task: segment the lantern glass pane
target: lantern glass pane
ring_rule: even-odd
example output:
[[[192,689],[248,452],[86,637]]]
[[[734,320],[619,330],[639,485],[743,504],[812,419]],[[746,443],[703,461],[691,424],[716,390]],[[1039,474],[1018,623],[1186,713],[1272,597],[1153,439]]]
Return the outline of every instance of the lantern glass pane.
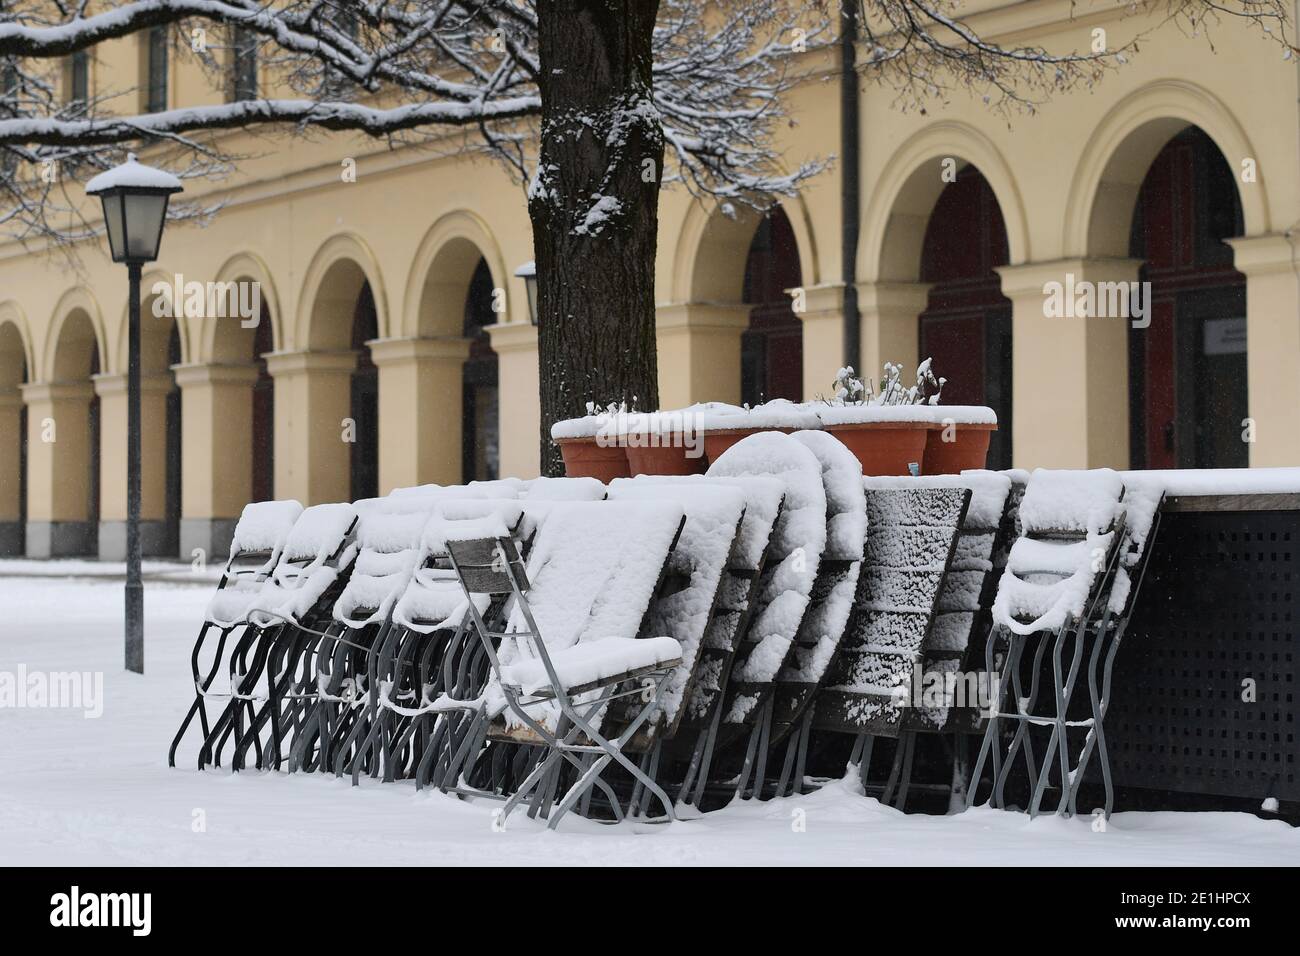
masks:
[[[152,261],[156,259],[160,243],[162,228],[169,197],[164,194],[133,194],[126,197],[125,216],[127,258],[138,261]]]
[[[124,199],[120,194],[112,195],[105,194],[101,197],[112,258],[116,263],[124,260],[126,254],[124,216],[123,207]]]

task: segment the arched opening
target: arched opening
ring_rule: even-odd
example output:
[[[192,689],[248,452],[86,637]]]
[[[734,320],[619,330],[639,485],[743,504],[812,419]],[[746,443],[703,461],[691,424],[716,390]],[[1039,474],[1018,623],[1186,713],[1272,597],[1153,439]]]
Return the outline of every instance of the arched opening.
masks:
[[[0,449],[0,555],[22,555],[25,550],[27,451],[27,412],[19,387],[27,381],[26,354],[21,334],[13,323],[2,323],[0,327],[0,433],[6,446]]]
[[[498,316],[494,309],[494,282],[486,260],[480,258],[470,281],[464,308],[464,336],[471,343],[462,373],[462,405],[463,481],[495,479],[499,477],[499,416],[498,361],[486,328],[497,321]]]
[[[263,301],[259,321],[255,330],[252,357],[258,374],[253,387],[250,444],[251,487],[250,500],[254,502],[274,499],[274,381],[268,370],[265,356],[274,351],[272,322],[268,306]]]
[[[49,509],[47,539],[41,547],[41,553],[49,556],[98,555],[98,530],[100,511],[100,399],[92,387],[93,378],[101,372],[99,344],[91,318],[84,309],[76,308],[66,316],[59,329],[52,366],[52,382],[57,385],[84,386],[84,395],[62,399],[52,407],[51,421],[38,423],[43,441],[48,434],[48,447],[52,458],[50,473],[53,486],[42,490]]]
[[[353,423],[352,441],[350,445],[350,492],[352,501],[378,496],[378,373],[367,342],[378,338],[378,319],[374,299],[368,282],[363,282],[353,309],[350,346],[358,357],[351,378],[350,416]]]
[[[748,329],[741,338],[741,401],[754,404],[777,398],[803,400],[802,325],[794,312],[791,296],[785,291],[802,285],[800,261],[794,231],[784,211],[777,205],[761,217],[750,242],[744,270],[743,302],[750,306]]]
[[[922,248],[920,281],[931,284],[926,308],[919,318],[919,359],[931,356],[936,374],[946,378],[942,399],[945,404],[986,405],[996,410],[1000,425],[991,440],[987,461],[990,468],[1009,468],[1011,463],[1012,405],[1012,304],[1002,293],[997,267],[1008,264],[1008,240],[1000,205],[987,179],[972,165],[967,165],[946,185],[936,201],[928,221]]]
[[[1143,260],[1138,281],[1150,284],[1143,299],[1150,307],[1150,326],[1129,329],[1130,460],[1133,468],[1182,468],[1245,467],[1248,463],[1248,446],[1242,435],[1247,414],[1246,278],[1233,268],[1232,250],[1223,240],[1244,233],[1242,208],[1232,169],[1210,137],[1197,127],[1189,127],[1169,140],[1152,161],[1138,193],[1129,243],[1130,257]]]

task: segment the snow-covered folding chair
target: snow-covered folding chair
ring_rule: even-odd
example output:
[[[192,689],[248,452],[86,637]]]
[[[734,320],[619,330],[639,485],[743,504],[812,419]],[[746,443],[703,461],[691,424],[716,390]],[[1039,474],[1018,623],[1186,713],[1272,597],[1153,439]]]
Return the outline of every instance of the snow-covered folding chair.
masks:
[[[923,648],[936,616],[936,610],[970,498],[970,491],[963,486],[928,483],[926,479],[864,478],[867,515],[866,548],[849,622],[816,700],[813,731],[855,735],[850,762],[857,765],[865,786],[876,736],[899,739],[907,711],[913,704],[913,684],[923,659]],[[912,767],[897,758],[882,797],[889,802],[900,778],[906,782]],[[896,758],[908,751],[898,747]]]
[[[1038,471],[1033,472],[1018,512],[1023,534],[1012,547],[993,607],[994,627],[986,648],[986,670],[994,674],[997,648],[1005,643],[1005,656],[969,794],[969,802],[974,804],[985,762],[992,755],[991,806],[1006,807],[1005,787],[1018,755],[1027,770],[1029,815],[1038,814],[1048,788],[1059,787],[1058,813],[1069,814],[1080,777],[1071,765],[1071,730],[1087,736],[1078,753],[1092,753],[1088,742],[1101,727],[1094,666],[1099,659],[1101,640],[1111,629],[1116,599],[1122,611],[1129,594],[1113,595],[1120,568],[1129,550],[1123,480],[1109,468],[1089,471]],[[1093,708],[1088,717],[1075,718],[1074,694],[1081,669],[1088,668]],[[1035,762],[1034,730],[1048,731],[1040,763]],[[1025,690],[1025,647],[1032,640],[1036,643]],[[1084,664],[1089,635],[1096,641],[1089,665]],[[1072,647],[1068,667],[1063,660],[1066,643]],[[1004,747],[1004,729],[1010,729],[1010,743]],[[1050,667],[1044,664],[1050,644]]]
[[[678,809],[685,805],[700,806],[706,793],[730,673],[740,641],[746,633],[754,603],[751,599],[764,575],[771,536],[781,512],[785,485],[774,477],[727,477],[693,475],[685,476],[640,476],[634,480],[641,484],[652,482],[676,486],[689,496],[696,488],[722,486],[736,489],[744,499],[744,511],[710,613],[685,702],[675,719],[675,732],[661,735],[666,759],[658,777],[662,785],[677,793]]]
[[[681,645],[681,663],[665,686],[659,713],[641,737],[632,741],[627,750],[644,750],[643,764],[651,776],[657,776],[662,745],[673,738],[686,713],[686,703],[692,697],[707,634],[721,608],[722,585],[747,507],[744,492],[728,480],[696,476],[696,480],[641,476],[614,480],[609,487],[610,501],[667,501],[677,503],[686,514],[682,532],[668,559],[664,583],[652,603],[642,628],[646,635],[669,635]],[[636,811],[642,791],[639,787],[632,800],[632,813]]]
[[[811,599],[814,584],[827,539],[827,509],[821,462],[805,443],[781,432],[762,432],[745,437],[719,456],[706,473],[711,477],[770,476],[783,482],[784,504],[771,537],[769,559],[752,599],[754,605],[745,634],[740,641],[727,683],[716,747],[724,748],[749,732],[735,792],[743,796],[752,774],[761,781],[769,747],[777,674],[785,663]]]
[[[987,675],[982,674],[983,648],[991,624],[991,608],[998,581],[997,556],[1004,558],[1014,534],[1014,513],[1006,509],[1013,483],[1008,475],[990,471],[969,471],[962,474],[874,480],[874,488],[968,488],[972,496],[960,527],[953,557],[944,576],[931,628],[922,644],[921,674],[920,697],[905,713],[890,775],[895,786],[885,785],[898,809],[905,809],[909,790],[921,789],[947,793],[949,810],[964,809],[969,768],[968,738],[982,734],[980,695],[987,686]],[[917,784],[912,773],[901,773],[918,763],[929,766],[939,779]],[[873,790],[869,765],[860,763],[858,768],[866,787]],[[924,742],[940,744],[940,748],[920,749]],[[979,667],[972,664],[977,644]]]
[[[351,576],[332,609],[333,624],[325,638],[326,648],[316,658],[319,696],[312,713],[313,729],[302,736],[294,764],[302,765],[313,743],[320,747],[320,770],[332,770],[338,777],[351,769],[354,783],[368,758],[373,756],[376,742],[372,733],[379,708],[379,680],[386,671],[379,659],[392,631],[392,608],[406,589],[419,561],[421,533],[436,509],[438,499],[412,496],[396,503],[400,506],[386,508],[383,500],[368,502],[359,515],[357,533],[358,553]]]
[[[662,500],[559,504],[548,514],[526,568],[510,536],[447,542],[452,562],[466,595],[474,628],[490,660],[493,680],[480,699],[460,704],[475,711],[484,733],[499,741],[543,745],[546,754],[508,798],[500,816],[502,823],[519,803],[531,797],[529,814],[547,816],[551,829],[595,785],[606,795],[616,821],[625,817],[614,790],[600,775],[609,764],[616,763],[663,805],[669,820],[674,815],[667,794],[623,751],[659,709],[663,691],[681,659],[681,645],[668,636],[639,637],[644,619],[683,524],[683,509]],[[506,629],[493,631],[477,609],[483,596],[508,596],[512,606]],[[575,769],[577,778],[553,809],[551,799],[565,763]],[[616,700],[641,707],[619,715],[625,722],[605,729],[610,703]]]
[[[288,534],[304,507],[296,500],[253,502],[245,506],[234,531],[229,558],[221,580],[205,611],[204,621],[191,653],[191,668],[195,691],[195,698],[173,740],[168,752],[168,765],[174,767],[177,749],[194,717],[198,715],[203,738],[211,733],[206,707],[208,693],[222,662],[227,639],[235,629],[247,626],[247,615],[266,580],[275,568]],[[209,630],[216,628],[219,639],[206,677],[201,677],[200,656]]]
[[[446,763],[452,754],[449,750],[457,741],[457,713],[442,711],[437,699],[483,683],[486,658],[480,664],[467,640],[469,621],[464,594],[449,561],[446,542],[449,537],[487,535],[503,529],[515,535],[523,514],[523,503],[515,500],[473,499],[447,499],[441,500],[420,535],[414,570],[393,609],[392,628],[376,660],[378,683],[374,733],[382,748],[385,781],[410,775],[420,788],[437,774],[436,759]],[[447,717],[430,732],[428,723],[446,713]],[[478,610],[494,617],[485,600]]]
[[[357,514],[350,504],[321,504],[304,509],[293,524],[275,566],[245,613],[249,623],[231,657],[229,703],[205,740],[199,756],[199,769],[218,758],[225,740],[232,737],[237,743],[231,766],[240,770],[249,745],[256,749],[258,767],[264,765],[260,730],[270,722],[270,765],[278,767],[281,757],[281,743],[289,728],[281,724],[281,704],[294,678],[294,669],[304,647],[314,642],[316,632],[328,617],[330,605],[345,582],[355,555],[353,535]],[[265,671],[267,682],[266,692],[258,692],[258,683]]]
[[[810,602],[782,669],[777,673],[770,758],[777,756],[775,749],[785,740],[785,753],[775,791],[777,796],[802,792],[806,757],[811,728],[814,702],[847,625],[857,587],[865,545],[867,519],[861,462],[837,439],[823,431],[799,431],[791,436],[811,449],[820,462],[827,503],[827,544],[814,581]],[[755,794],[761,797],[764,780],[760,774],[755,783]]]

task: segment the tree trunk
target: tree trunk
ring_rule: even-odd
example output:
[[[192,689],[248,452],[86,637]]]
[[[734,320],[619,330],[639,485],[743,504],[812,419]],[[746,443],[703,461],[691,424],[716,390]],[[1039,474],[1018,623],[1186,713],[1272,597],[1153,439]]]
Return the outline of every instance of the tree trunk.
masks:
[[[542,474],[564,474],[559,452],[549,437],[553,422],[586,413],[586,402],[625,401],[647,411],[658,407],[654,296],[658,198],[663,158],[663,134],[651,98],[652,70],[651,40],[657,13],[658,0],[541,0],[537,3],[542,119],[539,169],[529,193],[538,283]]]

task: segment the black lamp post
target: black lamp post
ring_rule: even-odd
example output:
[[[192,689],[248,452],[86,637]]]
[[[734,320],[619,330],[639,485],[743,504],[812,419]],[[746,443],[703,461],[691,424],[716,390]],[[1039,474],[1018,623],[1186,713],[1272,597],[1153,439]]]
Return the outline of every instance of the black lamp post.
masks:
[[[182,191],[180,180],[170,174],[138,163],[132,153],[126,162],[93,178],[86,187],[87,195],[100,196],[113,261],[127,264],[129,280],[129,322],[127,454],[127,538],[125,604],[125,665],[128,670],[143,674],[144,663],[140,528],[141,478],[140,331],[140,286],[143,263],[156,260],[170,195]]]
[[[514,272],[515,276],[523,278],[525,282],[531,323],[536,327],[538,320],[537,282],[535,261],[529,261],[518,267]]]

